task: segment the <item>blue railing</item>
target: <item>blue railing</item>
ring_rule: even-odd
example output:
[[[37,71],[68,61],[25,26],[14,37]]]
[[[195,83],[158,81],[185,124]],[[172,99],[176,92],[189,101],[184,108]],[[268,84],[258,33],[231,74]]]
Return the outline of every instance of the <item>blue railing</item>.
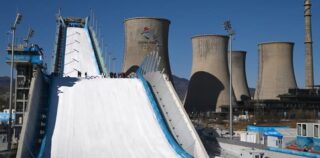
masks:
[[[165,120],[164,119],[156,101],[155,102],[155,98],[149,86],[142,73],[142,71],[140,67],[137,72],[137,75],[138,77],[141,81],[147,93],[149,100],[151,103],[152,109],[153,109],[156,116],[156,118],[160,126],[168,141],[171,146],[180,157],[185,158],[192,158],[192,156],[185,151],[184,150],[176,141],[169,130]]]
[[[9,114],[11,113],[4,112],[0,112],[0,122],[6,124],[9,122]],[[15,121],[15,117],[16,115],[14,111],[12,114],[12,121]]]
[[[40,55],[29,55],[15,54],[14,56],[14,60],[17,61],[22,61],[27,62],[33,64],[39,65],[43,64],[42,56]],[[11,56],[10,53],[7,57],[7,60],[11,60]]]
[[[320,155],[312,153],[306,152],[297,151],[288,149],[279,148],[271,147],[267,147],[268,150],[277,152],[289,154],[294,155],[306,157],[315,158],[320,158]]]

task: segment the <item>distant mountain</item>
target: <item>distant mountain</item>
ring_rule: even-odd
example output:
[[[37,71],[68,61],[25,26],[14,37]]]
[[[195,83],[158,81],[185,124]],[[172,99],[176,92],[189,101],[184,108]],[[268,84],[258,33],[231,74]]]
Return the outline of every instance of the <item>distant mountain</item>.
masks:
[[[185,79],[186,78],[181,78],[177,76],[173,75],[173,81],[175,89],[181,101],[183,102],[188,88],[189,80]]]
[[[10,77],[4,76],[0,76],[0,95],[2,95],[8,93],[9,93],[10,83]]]
[[[10,86],[10,77],[6,76],[0,76],[0,89],[3,90],[9,90]],[[1,95],[1,90],[0,93]]]
[[[1,87],[6,85],[7,83],[8,87],[10,82],[10,77],[6,76],[0,76],[0,85]]]
[[[251,97],[254,97],[255,89],[256,88],[249,88],[249,92]]]

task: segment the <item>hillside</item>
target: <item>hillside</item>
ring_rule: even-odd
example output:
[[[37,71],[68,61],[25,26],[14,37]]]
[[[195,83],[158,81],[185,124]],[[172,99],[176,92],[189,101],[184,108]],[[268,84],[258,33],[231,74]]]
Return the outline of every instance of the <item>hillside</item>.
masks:
[[[188,86],[189,81],[187,79],[178,77],[178,76],[173,75],[173,81],[175,89],[179,97],[182,102],[184,101],[184,98],[186,94]]]
[[[10,78],[6,76],[0,76],[0,110],[5,107],[2,107],[6,105],[8,104],[9,95],[10,87]]]

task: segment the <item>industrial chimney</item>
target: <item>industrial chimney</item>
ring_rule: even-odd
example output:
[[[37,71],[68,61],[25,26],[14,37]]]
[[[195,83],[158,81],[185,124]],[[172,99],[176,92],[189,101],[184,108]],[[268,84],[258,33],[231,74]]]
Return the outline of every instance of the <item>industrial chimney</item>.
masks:
[[[250,95],[248,86],[247,81],[245,67],[246,52],[244,51],[232,51],[232,74],[232,84],[235,95],[237,101],[241,101],[243,100],[250,99]]]
[[[254,98],[257,100],[279,100],[278,95],[288,93],[288,89],[293,88],[297,88],[297,86],[294,74],[293,61],[293,49],[294,43],[286,42],[271,42],[269,43],[263,43],[259,44],[259,73],[257,85]]]
[[[314,84],[313,71],[313,56],[312,39],[311,20],[311,0],[305,0],[304,4],[304,8],[305,26],[305,87],[308,88],[313,88]]]
[[[134,18],[126,19],[124,23],[125,27],[125,49],[124,56],[123,69],[122,67],[123,72],[130,73],[136,71],[137,69],[143,61],[146,56],[152,52],[157,51],[160,57],[161,57],[160,70],[164,70],[171,80],[171,71],[169,62],[168,51],[168,34],[170,21],[166,19],[158,18],[136,17],[138,18]]]
[[[228,63],[227,54],[228,40],[228,36],[216,35],[203,35],[199,36],[194,36],[192,39],[193,54],[192,69],[191,76],[184,105],[188,113],[195,112],[205,112],[210,111],[221,112],[223,107],[229,108],[229,78]]]

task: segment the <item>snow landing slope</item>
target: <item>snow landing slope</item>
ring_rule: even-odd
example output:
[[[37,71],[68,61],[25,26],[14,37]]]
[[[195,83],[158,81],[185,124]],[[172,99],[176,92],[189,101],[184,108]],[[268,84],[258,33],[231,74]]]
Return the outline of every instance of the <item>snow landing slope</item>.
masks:
[[[58,158],[71,157],[83,158],[92,157],[115,157],[113,158],[128,157],[147,158],[180,157],[170,145],[156,119],[156,117],[142,83],[139,79],[113,79],[107,78],[91,79],[67,78],[55,78],[51,90],[49,124],[45,149],[45,157],[60,157]]]

